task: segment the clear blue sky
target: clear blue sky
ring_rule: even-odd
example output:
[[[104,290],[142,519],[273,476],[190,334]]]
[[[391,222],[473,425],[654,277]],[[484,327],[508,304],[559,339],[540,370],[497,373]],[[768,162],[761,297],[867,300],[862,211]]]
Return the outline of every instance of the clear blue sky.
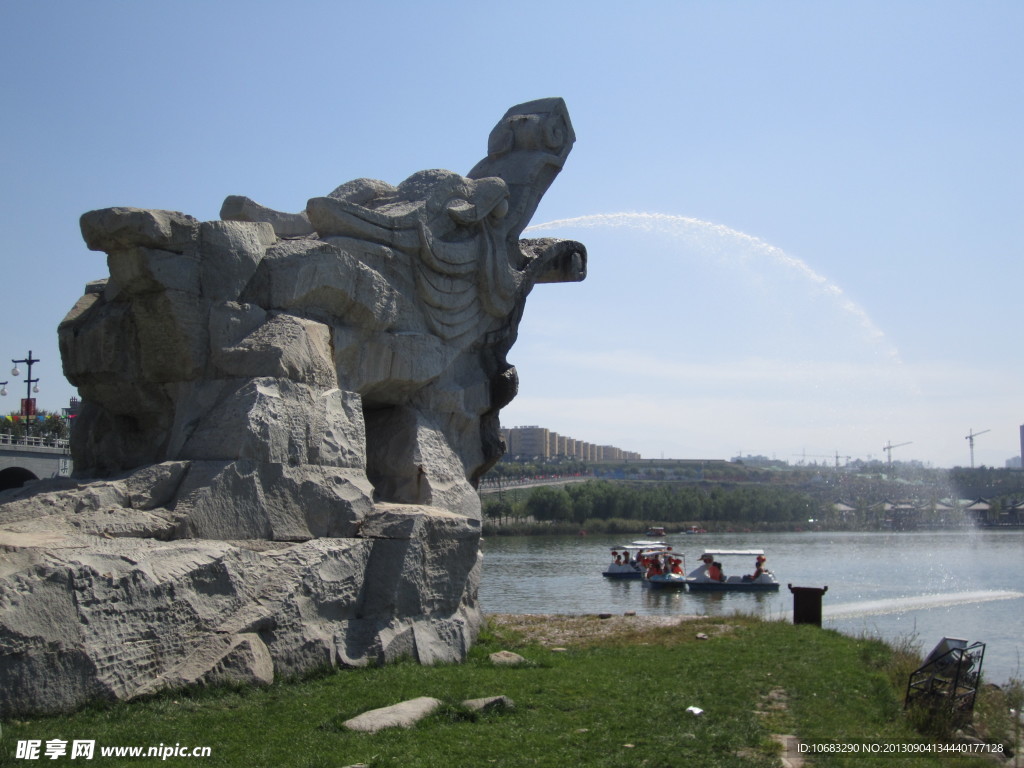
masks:
[[[114,205],[172,209],[214,220],[225,196],[242,193],[276,209],[294,211],[343,182],[363,175],[397,183],[417,170],[436,166],[466,173],[485,152],[487,133],[508,106],[543,96],[565,97],[579,138],[574,151],[533,221],[575,220],[536,233],[581,239],[590,250],[590,278],[580,285],[542,285],[532,293],[512,360],[520,370],[521,396],[502,413],[504,425],[539,424],[581,439],[639,451],[645,456],[728,458],[742,452],[791,460],[834,455],[885,458],[882,445],[910,442],[892,455],[947,466],[969,464],[967,431],[992,430],[976,440],[975,462],[998,466],[1019,453],[1018,428],[1024,421],[1024,357],[1020,344],[1024,227],[1023,2],[1008,1],[711,2],[458,2],[16,2],[0,3],[0,184],[4,290],[0,359],[39,356],[40,406],[57,410],[74,392],[61,375],[55,328],[89,280],[107,276],[104,254],[86,250],[77,225],[81,212]],[[14,410],[25,386],[8,375],[10,395],[0,408]]]

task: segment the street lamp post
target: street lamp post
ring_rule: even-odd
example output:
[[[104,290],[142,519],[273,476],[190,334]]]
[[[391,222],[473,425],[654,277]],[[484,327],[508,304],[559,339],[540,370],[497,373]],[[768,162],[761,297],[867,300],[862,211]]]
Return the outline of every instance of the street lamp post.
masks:
[[[32,396],[32,392],[39,393],[38,378],[32,379],[32,365],[41,360],[33,358],[31,349],[28,354],[27,358],[18,360],[12,359],[14,366],[11,372],[14,377],[22,375],[17,366],[20,362],[27,365],[27,376],[25,380],[26,386],[26,398],[22,400],[21,415],[26,418],[35,415],[35,400]]]

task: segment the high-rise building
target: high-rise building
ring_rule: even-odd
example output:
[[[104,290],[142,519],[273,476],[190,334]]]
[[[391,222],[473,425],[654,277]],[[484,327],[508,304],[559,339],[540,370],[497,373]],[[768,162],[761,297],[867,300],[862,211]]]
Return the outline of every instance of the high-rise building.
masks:
[[[524,426],[522,427],[514,427],[509,430],[508,453],[514,456],[522,456],[546,458],[550,458],[549,439],[549,429],[537,426]]]

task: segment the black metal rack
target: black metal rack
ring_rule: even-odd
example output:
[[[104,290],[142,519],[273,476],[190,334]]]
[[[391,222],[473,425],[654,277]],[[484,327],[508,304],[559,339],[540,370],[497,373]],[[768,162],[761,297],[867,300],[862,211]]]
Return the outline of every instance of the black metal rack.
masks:
[[[968,645],[968,641],[957,638],[943,638],[925,660],[924,664],[910,675],[905,701],[905,708],[913,704],[920,704],[933,708],[943,707],[957,718],[968,719],[973,712],[977,690],[980,681],[985,648],[985,643],[978,642]]]

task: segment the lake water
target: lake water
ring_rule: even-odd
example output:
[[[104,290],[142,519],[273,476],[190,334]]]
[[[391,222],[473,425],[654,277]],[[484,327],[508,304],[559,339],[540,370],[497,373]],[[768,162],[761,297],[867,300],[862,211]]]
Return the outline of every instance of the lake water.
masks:
[[[829,587],[823,598],[823,626],[854,635],[867,634],[895,642],[909,638],[926,653],[945,636],[985,642],[984,678],[994,683],[1024,677],[1024,531],[972,531],[908,533],[815,533],[669,535],[664,540],[685,555],[687,572],[695,567],[702,548],[737,549],[765,548],[769,566],[782,585],[778,593],[694,593],[646,588],[641,582],[606,579],[600,575],[610,559],[610,549],[640,537],[589,536],[585,537],[488,537],[483,543],[484,558],[480,597],[485,613],[555,614],[623,613],[631,609],[642,615],[754,613],[771,619],[792,619],[793,597],[786,586]],[[753,557],[722,559],[727,575],[752,572]]]

